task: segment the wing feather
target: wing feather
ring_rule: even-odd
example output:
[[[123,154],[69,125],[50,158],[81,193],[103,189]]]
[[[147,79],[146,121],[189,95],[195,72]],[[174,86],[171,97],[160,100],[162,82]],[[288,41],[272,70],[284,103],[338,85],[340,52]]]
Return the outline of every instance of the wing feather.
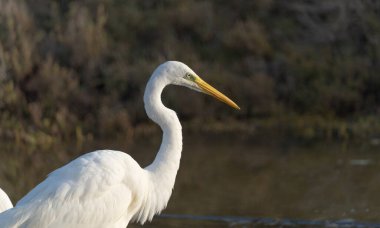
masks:
[[[135,161],[128,155],[121,152],[105,150],[106,151],[98,151],[86,154],[78,158],[66,165],[54,171],[42,182],[17,203],[15,207],[1,214],[0,215],[0,227],[16,227],[20,226],[33,227],[112,227],[112,224],[127,223],[132,216],[130,205],[132,197],[136,197],[132,193],[138,185],[134,183],[137,180],[129,178],[129,176],[139,177],[139,173],[141,169]]]

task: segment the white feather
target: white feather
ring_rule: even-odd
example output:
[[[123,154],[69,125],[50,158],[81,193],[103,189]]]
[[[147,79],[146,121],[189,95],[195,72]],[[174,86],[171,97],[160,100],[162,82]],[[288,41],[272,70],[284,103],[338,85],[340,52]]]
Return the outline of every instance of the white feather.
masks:
[[[0,213],[13,207],[13,205],[11,201],[5,192],[0,188]]]

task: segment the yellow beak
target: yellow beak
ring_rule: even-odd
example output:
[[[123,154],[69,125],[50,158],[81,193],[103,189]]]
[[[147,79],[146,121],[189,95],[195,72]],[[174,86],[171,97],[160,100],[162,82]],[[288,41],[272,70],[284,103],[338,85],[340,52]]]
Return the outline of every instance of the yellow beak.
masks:
[[[195,79],[194,81],[205,93],[214,97],[230,106],[236,109],[240,110],[240,107],[234,102],[226,96],[210,85],[204,81],[199,77],[195,77]]]

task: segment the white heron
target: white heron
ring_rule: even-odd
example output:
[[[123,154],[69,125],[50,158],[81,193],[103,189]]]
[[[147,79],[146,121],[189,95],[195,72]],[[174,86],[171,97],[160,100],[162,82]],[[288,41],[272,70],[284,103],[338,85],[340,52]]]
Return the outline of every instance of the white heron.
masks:
[[[47,178],[25,196],[14,207],[0,213],[0,227],[22,227],[35,228],[52,227],[57,228],[61,227],[102,228],[125,228],[131,220],[143,224],[147,221],[151,221],[154,215],[160,213],[166,206],[171,195],[180,162],[182,147],[182,133],[180,121],[174,111],[164,106],[161,100],[161,94],[164,88],[170,84],[185,86],[191,89],[211,95],[236,109],[240,109],[234,102],[204,81],[185,64],[175,61],[169,61],[160,65],[153,73],[147,84],[144,96],[145,109],[148,116],[161,127],[163,134],[162,143],[153,162],[145,168],[141,168],[137,162],[124,152],[109,150],[100,150],[85,154],[49,174]],[[3,197],[6,207],[13,207],[5,193]]]

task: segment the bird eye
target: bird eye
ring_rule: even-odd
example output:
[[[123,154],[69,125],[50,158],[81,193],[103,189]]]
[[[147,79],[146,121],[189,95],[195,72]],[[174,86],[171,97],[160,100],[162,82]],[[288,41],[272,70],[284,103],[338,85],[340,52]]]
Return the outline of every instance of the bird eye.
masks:
[[[188,73],[186,73],[185,78],[192,81],[194,80],[194,76]]]

